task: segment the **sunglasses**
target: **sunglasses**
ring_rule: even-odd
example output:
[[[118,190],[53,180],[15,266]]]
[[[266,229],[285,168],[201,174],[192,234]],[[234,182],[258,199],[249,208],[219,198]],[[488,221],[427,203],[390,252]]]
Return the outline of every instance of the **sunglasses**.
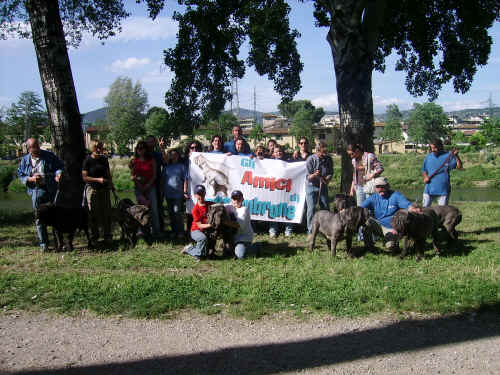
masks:
[[[299,142],[299,144],[304,145],[302,144],[307,144],[307,142]]]
[[[385,188],[386,185],[377,185],[374,187],[379,188]]]
[[[198,147],[194,146],[190,146],[190,149],[195,149]]]

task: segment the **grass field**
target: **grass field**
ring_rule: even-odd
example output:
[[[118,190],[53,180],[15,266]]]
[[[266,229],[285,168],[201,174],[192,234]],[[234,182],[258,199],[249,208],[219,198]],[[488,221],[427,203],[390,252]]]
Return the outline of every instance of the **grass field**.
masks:
[[[458,227],[460,239],[457,245],[445,251],[445,256],[435,257],[429,246],[424,261],[416,262],[414,255],[402,260],[383,252],[377,255],[366,254],[350,260],[345,253],[345,242],[340,242],[337,258],[330,257],[325,241],[321,239],[314,254],[305,249],[306,237],[303,233],[290,238],[269,239],[268,235],[258,235],[256,240],[262,243],[262,256],[241,261],[225,259],[196,262],[190,257],[178,254],[184,243],[165,241],[148,246],[142,243],[132,250],[122,250],[115,235],[115,248],[92,252],[85,248],[83,236],[76,237],[77,250],[72,253],[39,253],[29,208],[14,210],[10,207],[0,209],[0,308],[4,310],[22,309],[35,311],[44,310],[66,313],[89,311],[102,315],[118,315],[147,318],[168,318],[183,310],[194,310],[209,314],[223,312],[252,319],[282,311],[293,312],[298,318],[313,314],[327,314],[335,316],[363,316],[375,313],[457,313],[498,307],[500,297],[500,202],[457,204],[463,213],[463,221]],[[357,250],[361,251],[361,244],[354,241]]]

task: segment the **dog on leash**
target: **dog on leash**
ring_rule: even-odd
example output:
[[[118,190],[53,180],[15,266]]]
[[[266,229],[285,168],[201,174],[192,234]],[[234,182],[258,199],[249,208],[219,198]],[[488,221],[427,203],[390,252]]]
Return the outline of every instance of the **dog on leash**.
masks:
[[[450,244],[451,240],[458,240],[458,234],[455,228],[462,220],[462,215],[460,211],[456,207],[452,206],[431,206],[422,210],[425,212],[431,210],[438,216],[440,225],[442,227],[447,231],[449,237],[448,240],[448,244]]]
[[[391,226],[399,235],[404,237],[404,246],[400,258],[403,259],[407,254],[409,247],[409,242],[413,240],[415,247],[418,261],[422,259],[424,255],[425,242],[428,237],[432,238],[433,247],[437,255],[441,254],[437,245],[437,230],[440,224],[439,218],[433,210],[424,210],[420,213],[416,212],[410,212],[407,210],[401,209],[394,214],[391,222]]]
[[[80,229],[84,230],[88,243],[89,249],[92,245],[90,239],[88,227],[88,211],[83,207],[78,207],[70,208],[58,206],[52,203],[46,203],[40,205],[35,211],[35,219],[41,223],[52,227],[55,241],[55,247],[57,251],[69,249],[70,251],[74,251],[73,242],[74,236],[77,230]],[[67,245],[64,245],[64,234],[68,235]]]
[[[321,210],[315,213],[312,222],[312,232],[308,237],[309,251],[313,251],[317,234],[320,232],[330,241],[331,255],[336,257],[336,247],[338,242],[344,238],[346,239],[347,252],[350,257],[354,256],[351,251],[352,245],[352,236],[357,233],[360,227],[364,225],[370,216],[369,209],[358,207],[349,207],[338,213],[333,213],[326,210]],[[368,243],[365,240],[365,247],[368,247]]]
[[[139,229],[145,234],[147,243],[149,242],[148,238],[150,222],[149,208],[143,205],[137,205],[130,199],[126,198],[119,201],[117,207],[113,209],[113,215],[112,213],[113,220],[119,224],[121,229],[121,241],[125,241],[129,246],[134,247],[137,243],[137,233]]]

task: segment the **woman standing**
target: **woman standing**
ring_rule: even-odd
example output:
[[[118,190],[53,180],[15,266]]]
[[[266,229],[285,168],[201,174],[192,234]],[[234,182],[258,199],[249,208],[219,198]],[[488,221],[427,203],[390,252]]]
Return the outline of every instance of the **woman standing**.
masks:
[[[158,236],[160,233],[160,225],[155,182],[158,176],[156,176],[156,163],[149,150],[145,141],[139,141],[136,146],[135,151],[135,156],[131,164],[131,178],[134,182],[135,187],[134,191],[138,202],[147,206],[150,208],[151,212],[153,232],[153,236]]]
[[[167,163],[164,168],[162,177],[163,195],[167,203],[167,206],[170,219],[170,223],[172,231],[172,235],[180,239],[184,238],[184,232],[182,216],[182,210],[184,195],[184,184],[186,173],[184,164],[181,160],[178,150],[174,149],[167,152]]]
[[[365,184],[369,181],[379,176],[384,171],[382,164],[379,162],[374,154],[369,152],[364,152],[363,146],[359,144],[349,144],[347,147],[347,154],[352,158],[353,172],[353,177],[350,192],[350,196],[354,196],[356,194],[357,205],[360,206],[367,197],[370,194],[365,191]]]
[[[86,201],[89,211],[89,223],[91,234],[91,243],[95,245],[99,237],[99,232],[100,226],[103,230],[103,235],[105,243],[109,245],[112,241],[111,222],[111,210],[110,189],[114,190],[108,160],[103,154],[104,149],[102,141],[94,140],[91,147],[91,153],[84,161],[82,169],[82,178],[85,183],[85,195]]]

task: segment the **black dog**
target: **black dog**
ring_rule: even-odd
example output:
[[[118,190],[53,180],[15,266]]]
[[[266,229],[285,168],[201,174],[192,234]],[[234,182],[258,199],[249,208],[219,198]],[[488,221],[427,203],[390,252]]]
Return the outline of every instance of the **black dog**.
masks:
[[[86,235],[88,243],[88,247],[91,247],[91,243],[88,228],[88,215],[87,210],[83,207],[68,208],[57,206],[52,203],[46,203],[40,205],[35,212],[35,219],[48,226],[52,226],[55,240],[55,244],[56,250],[66,249],[63,243],[63,235],[64,233],[68,234],[68,248],[72,251],[74,250],[73,243],[74,236],[77,229],[83,229]]]
[[[439,219],[433,210],[426,210],[421,213],[411,212],[402,209],[396,212],[393,217],[391,223],[392,228],[400,235],[404,237],[404,245],[403,250],[400,256],[401,259],[405,257],[408,251],[410,239],[414,242],[417,255],[417,260],[421,260],[424,255],[425,242],[428,237],[432,237],[433,248],[439,256],[439,250],[437,244],[437,230],[439,227]]]
[[[334,212],[336,213],[341,211],[347,208],[356,206],[356,202],[354,198],[348,195],[344,194],[336,194],[334,203],[335,205]]]
[[[121,230],[121,241],[126,241],[130,247],[134,247],[137,243],[137,233],[139,229],[142,231],[145,236],[146,241],[150,243],[149,235],[150,217],[148,207],[141,205],[137,205],[130,199],[126,198],[119,201],[116,209],[113,209],[113,220],[119,223]]]
[[[448,245],[450,242],[450,240],[458,240],[458,234],[455,228],[462,220],[462,215],[460,211],[456,207],[452,206],[430,206],[422,210],[425,212],[431,209],[438,216],[441,227],[445,228],[449,236],[448,241]]]
[[[353,256],[351,252],[352,242],[352,235],[358,232],[359,228],[367,221],[370,216],[369,210],[361,207],[349,207],[340,212],[335,214],[325,210],[321,210],[315,213],[312,222],[312,232],[308,237],[309,251],[313,251],[317,234],[320,232],[330,241],[331,252],[332,256],[336,256],[336,250],[337,242],[344,238],[346,239],[347,252],[349,256]],[[368,247],[368,243],[365,240],[365,247]]]

